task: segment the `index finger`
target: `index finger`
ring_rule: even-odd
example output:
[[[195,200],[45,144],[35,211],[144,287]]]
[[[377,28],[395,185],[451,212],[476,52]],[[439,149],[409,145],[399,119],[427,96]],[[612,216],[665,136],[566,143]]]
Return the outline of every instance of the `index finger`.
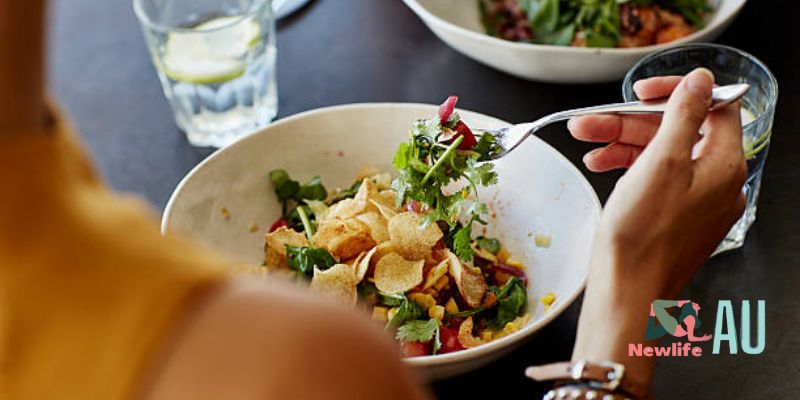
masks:
[[[657,76],[636,81],[633,86],[633,89],[637,97],[642,100],[648,100],[667,97],[671,94],[680,82],[683,76]]]

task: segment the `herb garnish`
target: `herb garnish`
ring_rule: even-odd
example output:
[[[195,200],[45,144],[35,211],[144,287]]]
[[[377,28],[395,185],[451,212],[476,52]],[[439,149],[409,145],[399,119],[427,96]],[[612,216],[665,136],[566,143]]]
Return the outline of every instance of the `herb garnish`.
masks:
[[[413,200],[421,203],[426,211],[426,223],[445,222],[452,232],[453,249],[462,260],[471,261],[474,252],[469,247],[472,222],[484,223],[480,216],[487,212],[487,206],[477,200],[477,186],[488,186],[497,183],[497,175],[491,163],[481,161],[490,159],[501,150],[494,137],[485,132],[478,141],[453,109],[455,102],[452,96],[442,107],[451,106],[445,113],[440,109],[439,119],[418,120],[412,128],[409,141],[401,144],[396,153],[393,164],[399,175],[391,185],[397,193],[397,206]],[[466,184],[454,191],[444,189],[461,179]],[[466,148],[463,143],[471,143]],[[458,220],[463,220],[463,227]]]
[[[326,270],[336,264],[335,259],[325,250],[321,248],[307,247],[297,247],[286,245],[286,254],[287,262],[289,267],[310,278],[313,274],[315,267],[320,270]]]
[[[396,333],[396,338],[400,340],[407,341],[427,342],[433,340],[432,353],[435,355],[441,347],[440,334],[440,324],[438,320],[434,319],[430,319],[426,321],[420,320],[415,320],[409,321],[399,327]]]

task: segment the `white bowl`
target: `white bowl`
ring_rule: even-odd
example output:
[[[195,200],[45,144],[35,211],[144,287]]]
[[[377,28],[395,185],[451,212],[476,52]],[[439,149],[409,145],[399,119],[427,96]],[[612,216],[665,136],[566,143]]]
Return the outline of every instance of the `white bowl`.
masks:
[[[406,140],[409,128],[416,119],[436,115],[437,106],[416,104],[354,104],[310,111],[284,119],[213,154],[190,172],[177,187],[164,211],[162,232],[180,232],[246,263],[259,266],[263,260],[263,233],[280,214],[280,207],[267,176],[270,169],[285,168],[296,179],[307,179],[319,173],[328,188],[349,186],[358,170],[367,165],[389,169],[394,152],[400,142]],[[601,207],[595,192],[579,171],[563,156],[544,142],[534,137],[496,164],[500,183],[479,195],[493,210],[488,235],[496,236],[528,266],[529,286],[529,311],[533,312],[532,322],[518,332],[485,345],[456,353],[407,359],[408,363],[421,369],[428,379],[447,377],[479,367],[510,351],[524,339],[543,327],[569,306],[582,290],[587,272],[592,238]],[[489,128],[507,126],[506,122],[473,112],[459,111],[470,126]],[[544,313],[538,298],[549,292],[555,293],[557,301],[549,312]],[[535,234],[551,235],[552,241],[549,248],[535,247]],[[258,232],[250,232],[253,222],[259,227]]]
[[[479,62],[512,75],[531,80],[560,83],[586,83],[616,81],[622,78],[627,70],[637,61],[648,54],[685,43],[708,42],[715,39],[727,28],[744,5],[747,0],[714,0],[715,12],[709,18],[704,28],[688,36],[666,44],[627,49],[580,48],[512,42],[487,35],[481,22],[477,0],[403,0],[408,7],[416,13],[434,34],[454,49]]]

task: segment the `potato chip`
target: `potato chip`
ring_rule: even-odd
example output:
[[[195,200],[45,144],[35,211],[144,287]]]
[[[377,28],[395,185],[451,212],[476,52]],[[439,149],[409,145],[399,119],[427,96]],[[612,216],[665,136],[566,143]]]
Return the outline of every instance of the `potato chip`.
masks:
[[[298,232],[286,227],[281,227],[273,232],[267,233],[265,237],[265,241],[268,248],[272,248],[280,255],[285,257],[286,253],[286,246],[288,245],[297,247],[308,246],[308,241],[304,233]]]
[[[334,219],[321,222],[314,237],[314,243],[318,246],[326,250],[337,260],[344,260],[355,257],[362,252],[370,249],[375,246],[375,242],[370,236],[368,227],[363,223],[354,219],[347,220]]]
[[[386,190],[391,188],[392,180],[392,175],[387,172],[383,172],[375,174],[371,177],[375,184],[378,190]]]
[[[448,272],[449,268],[449,259],[445,259],[437,265],[429,270],[427,275],[425,279],[425,282],[422,288],[424,290],[429,288],[436,284],[438,280]]]
[[[319,223],[335,219],[340,219],[344,220],[352,218],[363,211],[356,203],[354,199],[348,198],[337,202],[328,208],[323,217],[318,219]]]
[[[361,282],[364,278],[369,269],[371,259],[378,249],[377,246],[367,252],[360,255],[356,260],[353,266],[356,282],[357,284]]]
[[[396,206],[397,196],[396,192],[390,188],[385,190],[380,190],[378,196],[375,201],[393,210],[397,208]]]
[[[438,226],[434,222],[423,226],[423,219],[422,215],[412,212],[405,212],[399,214],[390,220],[388,226],[390,239],[397,247],[398,251],[403,257],[413,260],[418,260],[426,258],[431,252],[432,247],[444,236]]]
[[[359,215],[355,217],[369,228],[369,234],[376,243],[380,243],[389,240],[388,225],[388,221],[379,213],[374,211],[370,211]]]
[[[355,276],[352,267],[345,264],[337,264],[324,271],[315,267],[313,277],[310,284],[311,289],[336,301],[344,305],[352,306],[356,304],[357,298],[357,293]]]
[[[391,253],[396,252],[396,246],[390,241],[384,241],[386,242],[379,243],[376,247],[376,252],[372,258],[373,262],[376,263],[384,256]]]
[[[381,170],[373,166],[367,165],[365,165],[360,169],[356,175],[356,179],[359,180],[364,180],[362,179],[373,177],[373,176],[381,173]]]
[[[390,220],[396,216],[398,213],[388,206],[383,204],[380,202],[375,200],[371,200],[371,203],[377,208],[380,213],[385,219]]]
[[[387,293],[403,293],[419,285],[423,279],[423,269],[424,261],[409,261],[405,259],[397,253],[389,253],[381,258],[376,265],[374,273],[375,286],[381,291]]]
[[[271,246],[266,246],[264,266],[270,269],[281,269],[288,268],[288,264],[285,255],[280,253],[274,248]],[[285,253],[285,247],[284,250]]]
[[[450,274],[455,281],[459,291],[467,304],[472,308],[480,306],[484,295],[487,289],[487,284],[480,268],[467,265],[462,263],[454,253],[448,251],[448,256],[450,267]]]
[[[458,339],[462,346],[466,348],[476,347],[484,343],[478,338],[474,337],[472,332],[473,326],[473,320],[471,316],[462,322],[459,328]]]
[[[354,198],[354,202],[361,211],[359,212],[378,211],[371,200],[377,199],[379,194],[378,190],[373,180],[369,178],[362,179],[361,185]]]

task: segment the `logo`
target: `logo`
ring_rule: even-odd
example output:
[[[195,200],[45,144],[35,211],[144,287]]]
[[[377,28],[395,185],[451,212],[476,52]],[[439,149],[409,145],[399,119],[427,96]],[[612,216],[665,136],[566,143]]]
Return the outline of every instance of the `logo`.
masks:
[[[712,354],[720,354],[723,342],[727,342],[728,354],[737,354],[740,343],[743,352],[747,354],[761,354],[765,347],[765,300],[758,300],[755,345],[752,343],[754,338],[751,332],[750,301],[742,301],[740,324],[740,329],[737,331],[732,301],[720,300],[718,304],[714,334],[703,334],[700,330],[701,324],[700,317],[701,305],[689,300],[662,300],[658,299],[651,303],[650,312],[644,335],[644,340],[655,340],[667,338],[673,339],[669,346],[649,346],[642,343],[629,343],[628,356],[647,357],[657,356],[662,357],[702,357],[703,350],[699,345],[714,338]],[[739,337],[737,332],[741,332],[741,342]]]
[[[652,340],[659,339],[667,334],[677,338],[684,338],[690,342],[701,342],[710,340],[712,335],[708,334],[699,337],[695,335],[695,329],[699,328],[701,324],[699,317],[700,309],[700,305],[689,300],[671,301],[673,300],[656,300],[651,303],[650,311],[650,315],[645,333],[645,340]]]

